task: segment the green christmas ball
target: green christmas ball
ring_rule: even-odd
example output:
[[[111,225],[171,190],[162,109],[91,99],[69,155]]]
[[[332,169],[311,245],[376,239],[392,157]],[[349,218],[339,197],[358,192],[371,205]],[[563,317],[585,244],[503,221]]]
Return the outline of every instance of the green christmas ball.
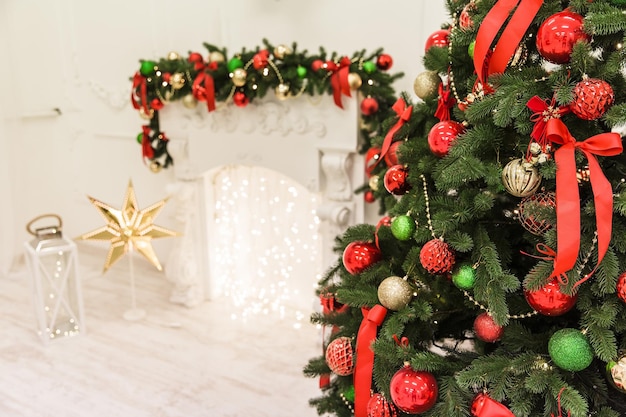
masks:
[[[399,240],[404,241],[411,239],[416,228],[415,222],[413,218],[407,215],[401,215],[396,217],[392,220],[391,227],[391,231],[394,237]]]
[[[468,49],[468,55],[472,58],[474,57],[475,43],[477,42],[473,41],[469,44]]]
[[[307,70],[304,66],[300,65],[298,65],[297,70],[297,74],[299,78],[303,79],[305,78],[307,74]]]
[[[232,73],[235,70],[239,68],[243,68],[243,61],[239,58],[237,57],[233,57],[235,58],[230,59],[227,64],[228,71]]]
[[[452,280],[455,286],[460,289],[465,290],[469,290],[473,288],[475,283],[475,269],[470,265],[466,264],[460,266],[456,268],[452,275]]]
[[[355,391],[354,386],[350,386],[342,392],[344,399],[350,402],[354,402],[355,396]]]
[[[142,144],[143,140],[143,133],[139,133],[136,138],[137,142],[140,144]]]
[[[371,61],[365,61],[367,62],[363,62],[362,66],[364,71],[369,74],[373,73],[375,72],[377,68],[375,63]]]
[[[554,333],[549,340],[548,347],[549,354],[555,364],[562,369],[575,372],[580,371],[588,367],[592,362],[594,355],[591,347],[586,337],[581,331],[571,328],[564,328]]]
[[[140,70],[139,70],[142,75],[147,77],[153,75],[155,72],[156,63],[153,61],[146,60],[148,61],[141,61]]]

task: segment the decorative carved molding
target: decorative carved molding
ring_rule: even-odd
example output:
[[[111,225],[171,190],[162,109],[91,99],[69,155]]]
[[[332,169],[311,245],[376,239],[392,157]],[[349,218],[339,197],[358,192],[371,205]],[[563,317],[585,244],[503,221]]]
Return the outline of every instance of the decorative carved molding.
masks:
[[[351,201],[353,194],[353,190],[350,178],[351,178],[352,160],[351,156],[352,152],[344,150],[326,149],[320,149],[322,153],[320,164],[325,177],[325,184],[324,195],[328,200],[337,201]]]

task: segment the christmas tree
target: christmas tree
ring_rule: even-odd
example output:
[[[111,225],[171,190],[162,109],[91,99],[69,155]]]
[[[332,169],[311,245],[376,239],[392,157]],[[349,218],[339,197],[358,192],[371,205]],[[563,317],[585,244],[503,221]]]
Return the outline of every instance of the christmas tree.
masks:
[[[415,103],[405,94],[397,100],[379,135],[368,139],[371,146],[366,155],[367,184],[360,189],[379,200],[381,219],[376,225],[362,224],[350,228],[336,241],[337,262],[320,281],[318,290],[323,308],[311,321],[324,327],[324,353],[308,363],[304,374],[320,379],[321,396],[310,401],[320,414],[363,417],[417,415],[434,416],[626,416],[626,170],[619,128],[626,124],[625,0],[447,0],[450,20],[428,38],[423,61],[426,71],[415,78]]]

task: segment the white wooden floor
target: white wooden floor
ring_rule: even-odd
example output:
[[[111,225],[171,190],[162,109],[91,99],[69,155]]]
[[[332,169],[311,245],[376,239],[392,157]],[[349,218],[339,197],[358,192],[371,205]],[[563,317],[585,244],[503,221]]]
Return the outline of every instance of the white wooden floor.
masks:
[[[316,380],[303,377],[302,370],[308,359],[321,353],[319,331],[305,321],[300,331],[274,317],[258,317],[245,322],[230,320],[232,306],[228,300],[208,302],[191,309],[168,302],[171,284],[148,263],[138,259],[135,263],[137,306],[147,310],[146,318],[138,322],[124,321],[123,314],[130,306],[130,279],[123,259],[104,275],[100,274],[105,254],[104,248],[101,257],[81,256],[80,260],[87,331],[85,336],[52,342],[49,346],[44,346],[37,337],[28,272],[23,267],[6,277],[0,277],[0,416],[23,417],[233,417],[238,416],[267,417],[312,417],[318,415],[308,404],[308,399],[320,395]]]

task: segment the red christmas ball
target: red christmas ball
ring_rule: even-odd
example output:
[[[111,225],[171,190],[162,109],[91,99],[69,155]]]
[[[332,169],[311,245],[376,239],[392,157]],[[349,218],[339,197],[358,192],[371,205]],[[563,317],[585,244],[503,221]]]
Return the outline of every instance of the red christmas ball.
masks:
[[[344,266],[349,273],[355,275],[360,273],[372,265],[381,260],[382,256],[381,252],[374,244],[367,242],[350,242],[344,250],[342,258]]]
[[[152,100],[151,99],[150,106],[151,108],[158,111],[159,110],[161,110],[164,106],[164,104],[160,99],[156,98]]]
[[[564,294],[561,290],[560,285],[557,279],[553,279],[542,287],[533,291],[525,291],[524,294],[529,305],[535,310],[541,314],[548,316],[558,316],[564,314],[573,308],[576,303],[578,297],[577,294],[571,295]]]
[[[371,190],[367,190],[364,194],[364,201],[368,203],[372,203],[375,202],[376,199],[373,192]]]
[[[472,29],[474,24],[470,13],[475,10],[476,7],[474,2],[470,2],[463,8],[459,16],[459,27],[464,30],[468,30]]]
[[[311,67],[314,72],[316,72],[321,69],[324,63],[322,60],[318,59],[312,62]]]
[[[536,193],[522,199],[518,207],[519,215],[519,219],[523,227],[530,232],[536,235],[541,235],[548,230],[552,228],[553,225],[545,218],[536,216],[532,213],[542,214],[543,211],[549,209],[554,212],[556,205],[556,194],[553,192],[542,192],[540,193]]]
[[[371,97],[367,97],[362,100],[360,107],[361,111],[361,113],[366,116],[369,116],[377,112],[379,108],[379,105],[376,99]]]
[[[408,173],[408,169],[401,165],[395,165],[390,167],[389,167],[384,176],[384,185],[386,190],[390,193],[394,195],[401,195],[405,194],[411,189],[411,185],[407,182]]]
[[[403,142],[404,141],[394,141],[390,146],[387,152],[384,157],[384,159],[386,163],[389,167],[395,165],[399,165],[398,154],[397,152],[399,147]]]
[[[418,414],[428,411],[436,403],[438,394],[438,385],[436,379],[431,373],[424,371],[416,371],[409,366],[405,366],[394,374],[390,383],[390,395],[393,402],[401,411],[410,414]]]
[[[267,50],[261,50],[253,56],[253,66],[256,70],[260,70],[264,68],[268,65],[269,51]]]
[[[455,121],[448,120],[444,121],[440,121],[431,128],[428,135],[428,142],[431,152],[438,157],[443,157],[447,155],[453,143],[457,138],[457,136],[465,132],[465,127],[460,123]]]
[[[375,393],[370,398],[368,402],[366,410],[367,414],[367,417],[397,417],[397,411],[394,405],[388,401],[383,395],[379,393]]]
[[[233,94],[233,102],[239,107],[244,107],[248,105],[249,103],[249,98],[242,92],[238,91]]]
[[[536,40],[536,46],[539,53],[542,57],[551,62],[557,64],[564,64],[570,61],[574,45],[577,41],[590,41],[591,37],[583,31],[583,17],[579,14],[568,10],[564,10],[551,16],[542,23],[537,33]]]
[[[455,257],[454,253],[450,248],[448,244],[439,239],[433,239],[425,243],[420,252],[420,264],[431,274],[439,275],[440,274],[445,274],[451,271],[455,263]]]
[[[626,303],[626,272],[623,272],[618,278],[616,289],[617,291],[617,295],[622,301]]]
[[[376,65],[379,69],[385,71],[385,70],[389,70],[392,66],[393,62],[393,60],[391,56],[387,54],[380,54],[377,58]]]
[[[381,149],[377,147],[372,147],[366,152],[365,157],[365,171],[369,177],[371,174],[380,157]]]
[[[338,337],[329,343],[325,352],[325,359],[331,371],[340,376],[347,376],[352,374],[354,370],[353,351],[350,337]]]
[[[507,417],[512,415],[511,411],[507,407],[500,403],[494,400],[484,393],[480,393],[475,397],[473,401],[471,410],[472,416],[477,417]]]
[[[438,47],[447,48],[449,45],[449,40],[450,30],[446,29],[442,29],[435,32],[428,37],[424,47],[427,52],[429,48],[434,46]]]
[[[504,328],[498,325],[488,313],[484,312],[477,316],[474,322],[473,328],[476,335],[480,340],[491,343],[498,341],[501,337],[503,333]]]
[[[610,84],[603,80],[591,78],[587,78],[577,83],[573,90],[574,100],[569,106],[572,112],[578,117],[584,120],[594,120],[602,117],[614,101],[614,93]]]
[[[188,62],[193,63],[202,63],[203,61],[203,56],[199,53],[195,52],[191,52],[193,53],[190,53],[188,58]]]

